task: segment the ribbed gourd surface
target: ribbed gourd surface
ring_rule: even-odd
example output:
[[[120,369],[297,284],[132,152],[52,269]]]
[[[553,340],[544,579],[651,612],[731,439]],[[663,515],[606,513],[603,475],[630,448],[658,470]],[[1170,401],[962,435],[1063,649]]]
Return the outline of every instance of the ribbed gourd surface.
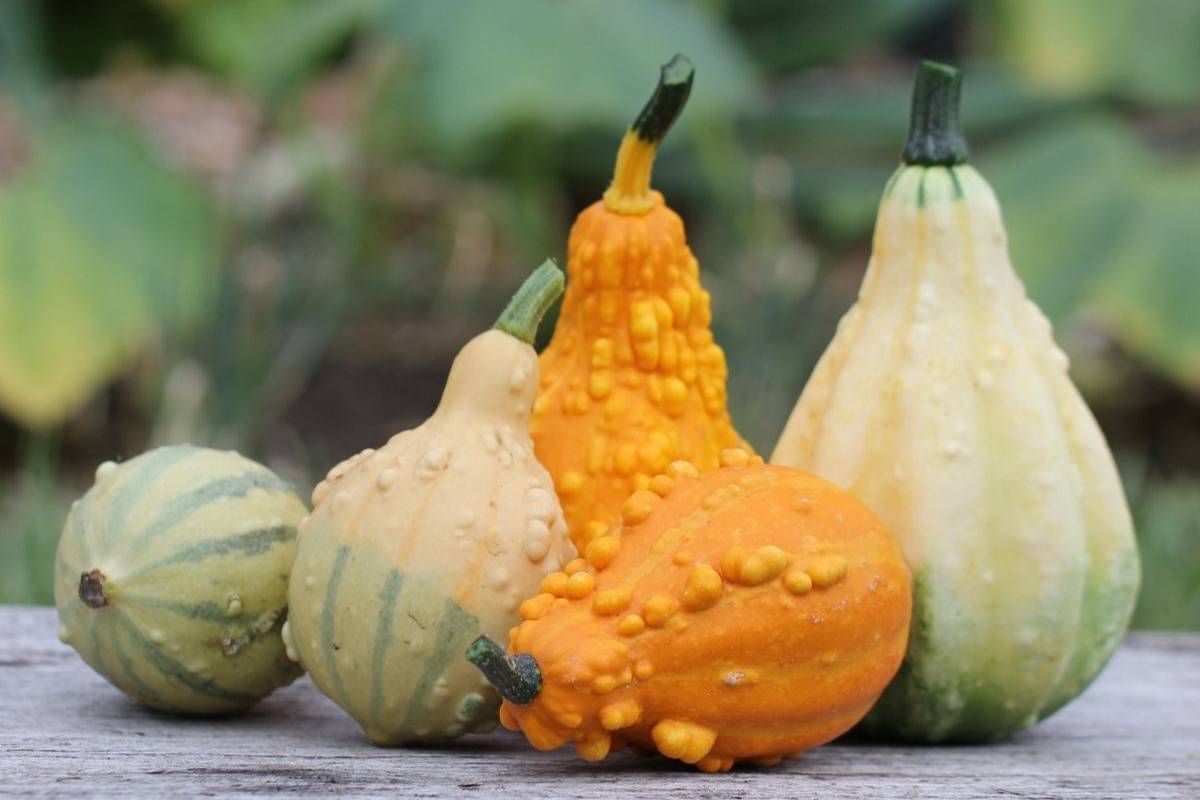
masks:
[[[1114,650],[1129,619],[1139,578],[1131,521],[1116,470],[1100,430],[1067,374],[1067,358],[1053,340],[1050,323],[1030,300],[1010,263],[998,202],[985,180],[970,166],[903,166],[888,184],[879,214],[872,258],[858,299],[816,368],[778,444],[771,461],[810,469],[857,494],[895,530],[915,575],[913,636],[902,672],[862,726],[866,734],[928,741],[996,739],[1028,726],[1070,701],[1092,680]]]
[[[237,454],[184,445],[157,449],[121,464],[107,462],[97,469],[96,484],[71,509],[58,548],[55,570],[55,594],[60,616],[60,634],[95,670],[139,702],[165,710],[192,713],[220,713],[244,708],[301,673],[286,657],[278,632],[286,619],[286,594],[298,523],[307,511],[290,486],[264,467]],[[101,577],[107,604],[91,608],[80,596],[81,577],[95,570]]]

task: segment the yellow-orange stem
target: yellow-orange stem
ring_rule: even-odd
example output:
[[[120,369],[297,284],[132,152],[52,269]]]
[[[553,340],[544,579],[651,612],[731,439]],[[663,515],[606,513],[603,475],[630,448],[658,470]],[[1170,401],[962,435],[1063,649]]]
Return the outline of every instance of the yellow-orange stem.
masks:
[[[605,207],[612,212],[625,215],[641,215],[649,212],[653,205],[650,184],[650,179],[658,143],[645,141],[633,129],[624,136],[619,149],[612,183],[603,196]]]

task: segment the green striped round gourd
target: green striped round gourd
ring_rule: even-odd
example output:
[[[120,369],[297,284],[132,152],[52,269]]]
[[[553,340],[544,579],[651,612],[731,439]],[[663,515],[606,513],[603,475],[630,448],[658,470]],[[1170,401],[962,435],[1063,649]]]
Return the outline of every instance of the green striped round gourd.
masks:
[[[120,464],[105,462],[96,471],[96,484],[72,506],[59,542],[55,567],[55,595],[62,641],[71,645],[92,668],[136,701],[152,707],[177,713],[217,714],[244,709],[275,689],[294,680],[302,671],[287,657],[278,631],[285,621],[288,578],[295,549],[296,528],[307,509],[290,486],[265,467],[232,452],[183,445],[159,448]]]
[[[313,492],[313,513],[301,526],[289,597],[291,613],[283,634],[291,655],[301,660],[317,687],[356,719],[372,742],[387,745],[439,740],[491,729],[495,726],[500,697],[464,656],[467,646],[481,634],[502,637],[520,621],[519,604],[535,593],[543,578],[575,556],[550,476],[534,456],[528,426],[538,380],[538,358],[530,344],[540,315],[561,291],[562,275],[552,264],[534,273],[496,327],[471,340],[455,358],[438,410],[421,426],[395,435],[379,450],[367,450],[333,468]],[[507,325],[513,308],[533,309],[523,324]]]

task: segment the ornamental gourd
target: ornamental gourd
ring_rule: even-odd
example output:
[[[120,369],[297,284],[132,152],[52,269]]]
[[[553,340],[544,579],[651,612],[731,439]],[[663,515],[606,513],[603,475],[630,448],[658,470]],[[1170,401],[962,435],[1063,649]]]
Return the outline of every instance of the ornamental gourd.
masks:
[[[550,478],[534,456],[527,428],[537,382],[537,357],[531,345],[540,316],[562,291],[562,273],[549,261],[529,278],[492,329],[471,340],[455,358],[437,411],[421,426],[398,434],[379,450],[367,450],[335,467],[313,492],[314,511],[301,528],[290,596],[291,618],[285,633],[290,652],[305,665],[317,687],[355,718],[372,741],[383,744],[442,739],[493,727],[499,698],[462,657],[463,648],[480,633],[500,634],[518,621],[517,607],[545,576],[574,557]]]
[[[703,470],[716,467],[720,450],[734,445],[749,449],[733,429],[726,407],[726,364],[723,352],[712,338],[710,296],[700,285],[698,263],[687,244],[681,219],[649,185],[656,148],[681,111],[692,89],[693,67],[679,54],[663,67],[659,86],[622,141],[612,183],[601,200],[580,214],[569,236],[568,285],[553,338],[541,356],[541,383],[530,428],[538,457],[553,476],[574,543],[581,548],[607,528],[626,496],[675,459],[689,459]]]
[[[54,587],[62,640],[72,646],[91,667],[133,699],[152,708],[180,713],[215,714],[245,709],[274,689],[293,681],[302,671],[286,657],[278,631],[286,618],[288,576],[294,552],[297,524],[307,510],[290,485],[262,466],[235,453],[183,445],[159,448],[122,463],[105,462],[96,471],[96,484],[72,506],[58,544]]]
[[[1126,630],[1140,577],[1132,524],[1114,463],[1101,432],[1067,374],[1067,358],[1054,343],[1049,322],[1028,298],[1010,263],[1000,211],[991,187],[966,161],[966,147],[957,123],[960,73],[949,67],[925,62],[918,73],[904,161],[883,191],[872,256],[859,296],[812,375],[774,451],[772,462],[810,469],[855,493],[895,530],[915,577],[915,620],[905,665],[860,730],[870,735],[925,741],[997,739],[1033,724],[1076,697],[1103,667]]]
[[[721,454],[724,467],[702,474],[689,462],[676,462],[627,499],[613,528],[588,546],[585,557],[544,579],[539,593],[521,605],[524,621],[509,634],[509,654],[485,637],[472,644],[467,654],[506,696],[499,717],[506,728],[522,730],[535,748],[545,750],[573,741],[583,759],[599,760],[628,741],[707,771],[725,771],[742,758],[765,766],[839,736],[862,717],[894,674],[902,658],[910,617],[910,577],[898,547],[882,523],[861,503],[833,485],[801,470],[770,466],[738,449]]]

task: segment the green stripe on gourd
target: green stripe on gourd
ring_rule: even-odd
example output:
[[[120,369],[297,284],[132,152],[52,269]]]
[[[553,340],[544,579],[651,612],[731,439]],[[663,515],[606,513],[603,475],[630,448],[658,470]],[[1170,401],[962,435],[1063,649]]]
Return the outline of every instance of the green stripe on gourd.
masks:
[[[122,531],[128,526],[130,516],[136,503],[147,496],[150,484],[160,478],[169,468],[183,460],[194,456],[202,450],[190,445],[181,445],[173,447],[163,447],[145,454],[137,459],[135,464],[124,467],[130,473],[123,478],[121,485],[110,503],[105,528],[111,536]],[[106,545],[111,543],[106,540]]]
[[[336,660],[336,653],[339,648],[335,639],[335,617],[339,592],[349,554],[349,548],[344,545],[339,547],[332,568],[325,594],[325,599],[321,609],[320,633],[326,668],[331,686],[336,695],[335,700],[344,705],[348,702],[345,689]]]
[[[212,558],[227,556],[254,556],[267,553],[278,544],[293,542],[296,535],[296,527],[282,525],[241,532],[226,536],[204,540],[179,548],[173,554],[159,559],[128,573],[127,578],[134,577],[167,567],[180,564],[195,565]]]
[[[109,645],[112,652],[116,654],[117,659],[120,669],[118,687],[124,686],[134,699],[144,704],[159,708],[163,710],[178,711],[178,707],[163,699],[161,695],[138,676],[129,649],[118,640],[123,629],[117,626],[109,626]]]
[[[156,597],[138,595],[127,591],[122,593],[122,598],[127,602],[150,610],[163,612],[194,620],[201,620],[211,622],[227,622],[230,617],[227,605],[223,605],[211,600],[192,603],[172,601]]]
[[[500,700],[479,678],[461,654],[481,630],[478,618],[447,596],[445,583],[437,575],[400,573],[381,553],[352,548],[310,526],[301,536],[294,580],[290,635],[317,687],[360,722],[369,739],[382,744],[449,738],[490,723]],[[331,563],[324,573],[307,571],[306,563]],[[352,647],[354,642],[365,642],[369,647]],[[307,598],[320,599],[314,609]]]
[[[158,673],[167,678],[168,682],[175,682],[206,698],[223,701],[239,706],[247,706],[252,704],[259,698],[255,695],[238,691],[221,686],[211,678],[205,677],[190,669],[177,659],[167,654],[158,642],[152,641],[129,619],[124,619],[125,632],[136,649]]]
[[[61,537],[55,563],[55,591],[61,634],[94,669],[139,702],[165,710],[192,713],[223,713],[245,708],[275,688],[293,680],[301,671],[286,659],[278,630],[286,618],[287,579],[295,549],[296,530],[307,509],[288,484],[263,467],[232,452],[182,446],[157,449],[120,465],[108,463],[98,468],[96,485],[72,508]]]
[[[404,582],[404,577],[394,569],[389,572],[383,588],[378,597],[380,605],[379,619],[372,652],[370,714],[371,723],[377,730],[380,726],[379,715],[383,703],[385,678],[385,660],[394,640],[393,629],[397,599]]]
[[[417,729],[431,712],[431,701],[435,699],[439,681],[443,681],[447,672],[451,666],[461,665],[467,645],[478,635],[479,627],[478,620],[451,600],[446,600],[437,624],[437,635],[433,651],[425,658],[420,677],[410,695],[402,724],[406,727]]]
[[[266,472],[253,471],[238,475],[217,478],[180,496],[173,498],[163,506],[153,521],[132,537],[125,546],[131,551],[142,551],[151,541],[177,529],[188,518],[216,504],[245,497],[255,490],[270,492],[293,493],[291,485]]]

